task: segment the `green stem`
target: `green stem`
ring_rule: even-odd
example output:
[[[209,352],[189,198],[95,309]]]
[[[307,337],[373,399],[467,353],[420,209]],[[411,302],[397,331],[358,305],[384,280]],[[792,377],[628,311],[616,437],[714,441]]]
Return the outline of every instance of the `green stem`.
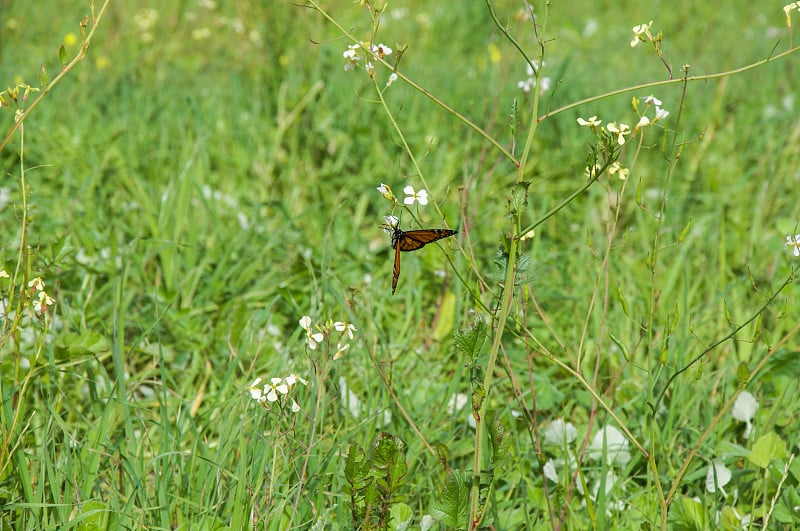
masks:
[[[473,122],[427,90],[413,81],[385,60],[370,54],[370,61],[379,62],[395,73],[401,79],[443,109],[454,116],[490,143],[516,166],[519,166],[519,163],[512,154],[487,132]],[[361,41],[354,36],[329,15],[325,10],[323,10],[315,0],[309,0],[309,4],[344,35],[354,43],[360,44]]]
[[[64,66],[56,77],[44,87],[40,93],[22,113],[17,118],[15,123],[0,143],[0,151],[2,151],[14,135],[18,127],[23,123],[26,118],[38,105],[44,98],[67,74],[73,68],[86,56],[94,34],[111,0],[106,0],[95,17],[94,15],[94,2],[90,2],[92,13],[92,28],[86,36],[82,43],[80,51],[76,55],[69,63]]]
[[[478,514],[480,509],[480,482],[482,451],[483,446],[482,442],[489,402],[489,391],[492,384],[494,369],[502,339],[504,328],[509,316],[514,290],[517,257],[519,244],[518,239],[511,239],[505,281],[497,324],[483,383],[484,395],[482,399],[476,424],[475,445],[473,468],[473,478],[471,496],[470,519],[470,529],[477,529],[479,522]]]

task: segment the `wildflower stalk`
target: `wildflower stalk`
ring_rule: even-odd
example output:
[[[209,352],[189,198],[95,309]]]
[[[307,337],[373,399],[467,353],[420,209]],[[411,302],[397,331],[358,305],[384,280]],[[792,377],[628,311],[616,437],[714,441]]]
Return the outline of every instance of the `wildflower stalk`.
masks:
[[[373,57],[370,59],[380,62],[410,86],[428,98],[438,106],[454,116],[463,123],[472,129],[491,144],[515,165],[519,167],[519,163],[513,155],[491,135],[483,129],[430,92],[409,78],[404,74],[396,69],[389,63],[385,60],[378,57]],[[324,10],[320,6],[318,2],[314,0],[309,0],[309,5],[318,12],[344,35],[354,43],[358,43],[360,41],[342,26]]]
[[[504,329],[508,320],[513,300],[516,274],[520,244],[519,236],[515,236],[510,239],[503,290],[490,351],[483,382],[483,395],[476,420],[475,441],[473,461],[473,474],[471,492],[469,524],[470,529],[477,529],[485,509],[480,508],[480,480],[482,464],[484,434],[490,401],[490,394],[496,362],[502,341]],[[528,161],[539,120],[533,119],[528,130],[524,147],[517,168],[517,185],[523,185]],[[533,91],[533,98],[530,116],[537,116],[539,103],[542,68],[534,69],[537,89]],[[521,235],[522,209],[513,207],[513,226],[510,234]],[[541,47],[540,66],[544,60],[544,42],[542,36],[546,34],[547,21],[549,10],[546,6],[541,32],[538,36]],[[499,26],[499,22],[492,9],[491,3],[487,1],[487,6],[495,23]],[[525,189],[525,197],[527,202],[527,189]],[[508,32],[503,33],[510,39]]]
[[[701,434],[696,443],[689,452],[685,461],[673,479],[672,485],[666,496],[665,501],[667,506],[672,502],[679,489],[683,487],[682,479],[687,473],[694,458],[703,446],[708,438],[718,427],[722,419],[729,411],[747,385],[745,384],[735,391],[712,420],[705,431]],[[752,382],[756,376],[776,352],[780,351],[789,340],[800,332],[800,323],[786,333],[782,339],[769,349],[753,370],[747,383]],[[757,315],[764,311],[772,302],[777,295],[789,284],[793,282],[799,269],[795,268],[787,280],[757,313]],[[664,524],[661,529],[666,529]],[[662,519],[667,518],[663,515]]]
[[[80,50],[70,62],[63,66],[60,72],[48,83],[44,86],[39,94],[24,111],[17,116],[14,124],[0,143],[0,151],[2,151],[14,135],[18,127],[23,123],[25,119],[50,91],[54,87],[86,56],[94,34],[111,0],[105,0],[99,11],[95,11],[94,5],[94,1],[90,1],[89,3],[92,14],[91,28],[83,39]]]
[[[677,84],[719,79],[739,74],[762,67],[768,63],[783,59],[800,51],[800,45],[775,55],[771,55],[764,59],[738,68],[712,74],[688,76],[677,78],[639,84],[607,92],[582,99],[549,111],[538,118],[539,122],[568,110],[582,106],[592,102],[606,99],[612,96],[634,92],[649,92],[646,89]]]
[[[510,244],[508,262],[499,314],[484,378],[483,387],[485,394],[482,400],[479,414],[476,419],[474,459],[473,464],[473,479],[471,495],[470,522],[470,529],[477,529],[480,523],[479,513],[480,507],[480,481],[483,441],[491,387],[494,370],[505,325],[508,319],[514,291],[517,256],[520,240],[513,238]]]

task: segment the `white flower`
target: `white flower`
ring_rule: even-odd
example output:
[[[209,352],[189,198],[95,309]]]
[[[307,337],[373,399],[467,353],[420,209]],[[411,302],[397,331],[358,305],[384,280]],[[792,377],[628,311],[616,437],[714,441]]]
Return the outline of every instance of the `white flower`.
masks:
[[[348,323],[344,322],[338,322],[338,321],[334,323],[334,327],[337,331],[345,333],[351,340],[355,337],[353,333],[357,330],[356,329],[353,324]]]
[[[792,10],[796,10],[800,11],[800,1],[794,2],[788,4],[783,7],[783,10],[785,14],[787,27],[791,28],[791,20],[790,13]]]
[[[659,107],[656,107],[655,119],[653,120],[654,122],[667,117],[670,113],[666,110]]]
[[[300,326],[306,331],[307,338],[307,342],[310,349],[315,350],[318,344],[322,342],[324,338],[323,334],[319,332],[313,332],[311,324],[311,318],[308,316],[303,316],[299,322]]]
[[[41,314],[45,313],[48,307],[54,305],[54,300],[43,291],[40,291],[38,295],[38,299],[33,301],[34,311]]]
[[[383,230],[388,234],[393,236],[399,224],[399,220],[396,216],[390,215],[388,216],[384,216],[384,221]]]
[[[643,24],[633,27],[634,36],[630,44],[631,47],[635,47],[641,42],[646,42],[645,37],[646,35],[652,41],[652,37],[649,30],[653,23],[651,20],[648,24]]]
[[[800,257],[800,234],[797,234],[793,236],[787,234],[786,239],[785,248],[792,248],[792,254],[796,257]]]
[[[653,104],[654,106],[659,107],[662,105],[662,101],[652,95],[650,95],[645,98],[645,103],[649,104]]]
[[[620,180],[626,180],[630,172],[630,168],[625,168],[620,165],[618,161],[614,161],[609,168],[609,174],[612,175],[617,174]]]
[[[759,405],[754,396],[747,391],[742,391],[736,399],[733,405],[731,412],[732,416],[738,421],[745,422],[746,426],[743,436],[748,439],[752,430],[752,426],[751,422],[757,412]]]
[[[398,78],[397,74],[396,73],[392,73],[389,77],[386,84],[386,87],[390,87]]]
[[[295,386],[297,383],[301,383],[307,386],[308,382],[304,379],[293,373],[286,377],[285,380],[286,384],[291,388]]]
[[[708,492],[715,493],[718,487],[724,496],[725,493],[723,488],[731,479],[731,471],[720,461],[714,461],[713,465],[709,465],[706,477],[706,488]]]
[[[337,349],[332,358],[334,361],[337,360],[343,356],[345,352],[349,349],[350,345],[346,344],[342,345],[341,343],[337,343]]]
[[[627,124],[621,123],[618,125],[614,122],[612,122],[607,125],[607,129],[610,133],[618,135],[617,141],[619,145],[624,145],[625,141],[624,135],[625,136],[631,133],[630,128]]]
[[[381,185],[377,189],[385,199],[395,204],[396,199],[392,191],[390,186],[382,182]]]
[[[592,440],[587,452],[587,457],[597,460],[603,456],[603,452],[604,444],[611,462],[615,464],[624,465],[628,463],[631,458],[630,451],[628,450],[629,442],[619,430],[612,426],[606,426],[597,433]]]
[[[564,420],[559,418],[549,424],[544,433],[544,443],[561,447],[564,443],[569,444],[573,442],[577,436],[577,430],[573,424],[569,422],[564,423]]]
[[[462,409],[470,400],[469,395],[462,393],[457,393],[452,395],[448,401],[446,408],[448,415],[452,415],[456,413]]]
[[[34,291],[43,291],[45,287],[44,281],[39,277],[35,277],[35,278],[28,282],[28,287],[32,289]]]
[[[382,60],[384,57],[392,54],[392,49],[385,45],[381,43],[381,44],[371,46],[371,52]]]
[[[545,464],[543,468],[543,472],[545,477],[553,482],[558,483],[558,477],[556,469],[553,460],[549,459]]]
[[[414,189],[410,184],[404,188],[404,192],[407,196],[404,200],[404,204],[409,205],[413,204],[416,200],[420,205],[424,206],[428,204],[428,194],[425,189],[421,189],[416,193]]]
[[[360,44],[352,44],[354,45],[349,45],[347,50],[342,54],[347,61],[344,66],[344,71],[350,71],[359,66],[359,62],[361,58],[359,54],[360,48]]]
[[[517,82],[517,87],[521,89],[526,93],[530,93],[532,89],[536,86],[535,79],[533,78],[528,78],[528,79]]]
[[[582,126],[587,126],[593,128],[602,125],[602,120],[599,120],[595,114],[587,120],[580,117],[577,120],[578,124]]]
[[[251,398],[260,402],[264,401],[262,389],[258,386],[262,379],[263,378],[257,377],[248,388]]]

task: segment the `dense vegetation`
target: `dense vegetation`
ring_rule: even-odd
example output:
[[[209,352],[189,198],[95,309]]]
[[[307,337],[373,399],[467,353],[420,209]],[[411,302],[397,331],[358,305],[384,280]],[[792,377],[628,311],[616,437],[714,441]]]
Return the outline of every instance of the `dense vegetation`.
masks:
[[[1,304],[0,367],[0,529],[301,529],[612,528],[728,529],[800,527],[797,450],[800,305],[797,295],[800,151],[794,31],[800,9],[738,1],[725,5],[698,2],[461,3],[333,1],[326,4],[213,0],[140,4],[9,0],[0,4],[0,143]],[[382,223],[405,230],[452,228],[459,233],[401,255],[397,293],[391,295],[395,251]]]

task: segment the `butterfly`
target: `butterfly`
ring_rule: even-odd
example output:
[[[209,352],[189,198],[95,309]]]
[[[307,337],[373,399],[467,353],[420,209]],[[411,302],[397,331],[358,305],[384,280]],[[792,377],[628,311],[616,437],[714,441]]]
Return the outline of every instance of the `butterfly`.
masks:
[[[445,229],[427,229],[421,230],[403,231],[396,225],[387,225],[385,230],[391,234],[391,242],[392,246],[395,250],[395,258],[393,271],[392,288],[393,295],[396,289],[400,273],[400,252],[407,252],[417,250],[423,247],[427,244],[456,234],[457,230]]]

